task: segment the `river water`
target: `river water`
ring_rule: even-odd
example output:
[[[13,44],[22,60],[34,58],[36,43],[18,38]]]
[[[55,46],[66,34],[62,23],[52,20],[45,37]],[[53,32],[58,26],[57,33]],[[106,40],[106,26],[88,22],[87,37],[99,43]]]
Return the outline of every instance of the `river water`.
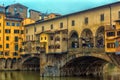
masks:
[[[98,77],[43,77],[45,78],[41,77],[40,78],[39,72],[25,71],[3,71],[5,72],[0,72],[0,80],[120,80],[120,73],[115,73],[117,72],[109,74],[104,74],[104,76]]]

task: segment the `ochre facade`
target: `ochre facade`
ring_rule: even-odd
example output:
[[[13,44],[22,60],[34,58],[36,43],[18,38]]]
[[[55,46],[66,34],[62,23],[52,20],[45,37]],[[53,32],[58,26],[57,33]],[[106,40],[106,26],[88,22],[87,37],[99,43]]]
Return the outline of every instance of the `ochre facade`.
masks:
[[[86,10],[74,13],[66,15],[56,18],[48,20],[38,22],[28,25],[25,26],[26,37],[25,37],[26,42],[35,41],[39,40],[39,45],[41,45],[40,35],[41,37],[43,33],[47,31],[49,32],[53,32],[55,33],[53,34],[58,34],[54,32],[56,31],[61,31],[67,29],[67,36],[64,38],[67,38],[67,45],[62,47],[62,38],[60,38],[60,46],[61,46],[59,50],[62,51],[62,48],[65,47],[66,50],[63,51],[68,51],[68,48],[74,48],[83,47],[81,48],[89,47],[100,48],[104,48],[106,46],[105,43],[105,36],[104,34],[106,25],[107,26],[114,26],[115,24],[115,22],[114,21],[119,19],[120,17],[120,3],[118,2],[110,4],[106,5],[105,5],[98,7]],[[46,49],[47,51],[45,52],[51,53],[48,49]],[[62,37],[64,35],[60,33]],[[49,40],[49,38],[47,42],[51,42]],[[45,48],[47,48],[51,45],[49,45]],[[54,47],[53,49],[55,49],[55,44]],[[56,38],[54,35],[54,39]]]

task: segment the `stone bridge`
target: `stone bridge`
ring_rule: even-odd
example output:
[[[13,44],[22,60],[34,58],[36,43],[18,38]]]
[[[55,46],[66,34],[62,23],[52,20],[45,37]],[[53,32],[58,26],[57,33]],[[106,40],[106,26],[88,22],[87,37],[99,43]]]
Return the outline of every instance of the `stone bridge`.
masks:
[[[112,55],[106,54],[104,50],[104,48],[75,48],[73,49],[69,49],[68,53],[59,55],[55,55],[55,54],[48,55],[42,54],[42,56],[44,55],[44,59],[41,59],[40,67],[41,71],[40,70],[41,76],[73,76],[90,75],[99,75],[103,74],[103,69],[106,64],[109,63],[116,65],[117,65],[119,64],[115,62],[117,61],[112,57],[109,57],[114,55]],[[44,61],[44,65],[42,64]]]

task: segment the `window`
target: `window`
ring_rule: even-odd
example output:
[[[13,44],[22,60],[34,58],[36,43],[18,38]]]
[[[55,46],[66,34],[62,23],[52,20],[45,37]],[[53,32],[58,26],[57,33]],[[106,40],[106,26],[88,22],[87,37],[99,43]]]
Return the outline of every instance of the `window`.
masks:
[[[104,21],[104,14],[101,14],[100,17],[100,21]]]
[[[60,28],[63,28],[63,22],[60,23]]]
[[[88,17],[86,17],[85,20],[85,24],[88,24]]]
[[[9,48],[9,44],[6,44],[6,48]]]
[[[23,8],[20,8],[20,12],[23,12]]]
[[[5,52],[5,56],[9,56],[9,52]]]
[[[107,43],[107,48],[115,48],[115,43]]]
[[[45,39],[46,41],[46,36]]]
[[[18,44],[15,44],[15,48],[14,46],[15,51],[18,51]]]
[[[34,32],[36,32],[36,27],[34,27]]]
[[[26,29],[26,33],[28,33],[28,29]]]
[[[107,32],[107,36],[110,37],[111,36],[115,36],[115,32]]]
[[[10,33],[10,29],[5,29],[5,33]]]
[[[0,26],[1,28],[1,24],[0,22]]]
[[[44,31],[44,26],[42,26],[42,31]]]
[[[6,26],[10,26],[10,22],[6,22]]]
[[[2,45],[0,45],[0,48],[2,48]]]
[[[33,39],[33,34],[32,36],[32,41]]]
[[[15,26],[15,23],[12,23],[12,26]]]
[[[6,36],[6,40],[9,40],[9,36]]]
[[[75,22],[76,21],[72,20],[72,26],[75,26]]]
[[[24,34],[24,30],[21,30],[21,34]]]
[[[19,30],[14,30],[15,35],[16,34],[19,34]]]
[[[43,39],[41,36],[41,41]]]
[[[16,26],[20,26],[20,23],[16,23]]]
[[[13,56],[18,56],[18,54],[19,53],[15,52],[14,51]]]
[[[51,29],[53,29],[53,24],[51,24]]]
[[[53,36],[50,36],[50,40],[53,40]]]
[[[15,36],[14,40],[16,41],[14,42],[18,42],[18,36]]]
[[[1,29],[0,32],[1,34]]]
[[[120,20],[120,10],[118,13],[118,17]]]
[[[120,36],[120,31],[117,31],[117,36]]]

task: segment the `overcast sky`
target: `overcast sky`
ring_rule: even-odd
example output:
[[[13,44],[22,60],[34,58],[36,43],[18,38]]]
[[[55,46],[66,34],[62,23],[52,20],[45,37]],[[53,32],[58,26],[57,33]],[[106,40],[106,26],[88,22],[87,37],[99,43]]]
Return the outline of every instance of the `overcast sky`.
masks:
[[[63,14],[67,14],[83,10],[94,7],[106,4],[111,3],[118,1],[120,1],[120,0],[0,0],[0,3],[2,6],[3,2],[5,6],[8,5],[16,3],[21,3],[26,6],[30,9],[38,10],[39,11],[44,13],[48,12],[46,13],[51,13],[51,12],[55,13],[59,13],[65,15]]]

